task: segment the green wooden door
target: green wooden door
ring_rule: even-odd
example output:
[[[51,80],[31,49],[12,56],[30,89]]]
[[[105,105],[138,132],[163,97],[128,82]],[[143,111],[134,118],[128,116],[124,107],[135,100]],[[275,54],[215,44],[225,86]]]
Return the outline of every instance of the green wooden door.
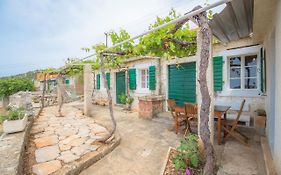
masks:
[[[125,72],[119,72],[117,73],[116,74],[116,100],[117,104],[122,104],[120,100],[119,96],[126,93],[126,89],[125,76]]]
[[[188,63],[173,65],[169,65],[168,70],[168,85],[169,83],[168,90],[168,95],[169,99],[173,99],[176,100],[177,105],[183,105],[185,102],[196,103],[196,64],[197,63],[193,62],[192,63]]]

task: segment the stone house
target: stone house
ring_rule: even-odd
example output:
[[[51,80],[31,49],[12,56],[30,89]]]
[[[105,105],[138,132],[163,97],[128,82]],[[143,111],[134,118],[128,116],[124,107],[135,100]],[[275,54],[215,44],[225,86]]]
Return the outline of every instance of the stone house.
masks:
[[[63,87],[69,91],[75,92],[75,93],[80,95],[83,94],[83,80],[81,76],[72,76],[70,77],[68,76],[63,78]],[[58,75],[57,73],[51,73],[46,76],[47,84],[46,89],[47,91],[52,93],[56,93],[56,91]],[[44,82],[44,74],[42,73],[37,73],[36,76],[36,78],[34,82],[34,85],[36,89],[41,91],[43,90]]]
[[[246,98],[246,104],[243,109],[243,114],[241,118],[241,122],[252,127],[257,119],[258,111],[266,111],[266,126],[263,122],[263,127],[265,127],[266,144],[269,143],[269,154],[270,160],[273,160],[277,172],[281,174],[281,136],[279,131],[281,127],[281,80],[277,75],[281,75],[281,71],[278,67],[281,63],[281,4],[280,0],[273,0],[269,1],[261,0],[237,0],[230,2],[220,14],[215,14],[210,23],[213,34],[220,42],[210,46],[212,51],[211,55],[212,59],[208,69],[208,84],[213,101],[213,104],[228,104],[234,109],[238,109],[242,100]],[[139,105],[139,98],[146,96],[161,96],[163,100],[170,99],[175,99],[178,105],[182,105],[185,102],[200,103],[200,98],[199,85],[197,80],[199,64],[199,52],[193,56],[169,60],[161,59],[157,57],[143,57],[131,58],[125,61],[122,69],[108,71],[106,77],[109,83],[114,103],[119,105],[118,95],[128,92],[134,98],[133,109],[140,110]],[[95,71],[95,81],[94,100],[98,103],[106,103],[106,96],[104,85],[99,72]],[[167,111],[167,106],[164,100],[163,109]],[[196,41],[200,41],[199,36]]]

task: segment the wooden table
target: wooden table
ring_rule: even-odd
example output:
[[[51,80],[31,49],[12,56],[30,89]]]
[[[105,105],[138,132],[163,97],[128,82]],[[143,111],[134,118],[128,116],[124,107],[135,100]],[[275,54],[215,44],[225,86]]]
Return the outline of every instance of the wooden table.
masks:
[[[217,124],[218,134],[218,145],[222,144],[221,143],[221,129],[222,125],[221,116],[224,115],[224,120],[226,120],[227,111],[231,108],[231,106],[227,106],[215,105],[214,108],[214,114],[216,118],[217,116],[218,120]]]

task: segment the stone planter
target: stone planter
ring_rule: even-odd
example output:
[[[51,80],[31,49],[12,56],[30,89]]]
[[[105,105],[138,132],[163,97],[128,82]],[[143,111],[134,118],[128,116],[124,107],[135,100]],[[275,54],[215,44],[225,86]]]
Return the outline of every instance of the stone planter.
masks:
[[[176,151],[176,148],[170,147],[169,148],[165,158],[162,169],[161,170],[161,175],[165,175],[166,170],[169,163],[169,162],[171,151]]]
[[[147,119],[151,119],[157,116],[158,113],[163,112],[163,107],[164,97],[162,96],[142,96],[144,97],[139,97],[139,117],[142,118]]]
[[[23,131],[25,129],[28,119],[27,115],[25,115],[23,119],[19,120],[5,120],[3,123],[3,131],[6,133],[14,133]]]

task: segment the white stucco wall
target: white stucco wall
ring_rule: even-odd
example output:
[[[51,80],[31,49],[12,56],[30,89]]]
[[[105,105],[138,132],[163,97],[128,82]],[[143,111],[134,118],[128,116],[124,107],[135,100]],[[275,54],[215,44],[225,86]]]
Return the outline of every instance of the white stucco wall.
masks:
[[[261,81],[259,72],[257,75],[257,90],[234,90],[229,88],[229,66],[228,57],[233,56],[238,56],[242,55],[255,54],[258,56],[257,61],[257,67],[258,71],[261,68],[259,58],[260,60],[260,49],[263,45],[258,45],[250,38],[246,38],[241,40],[232,42],[225,45],[219,44],[214,45],[213,50],[213,56],[223,56],[223,83],[224,81],[223,87],[223,91],[215,93],[215,103],[221,104],[223,102],[226,104],[232,105],[232,104],[239,107],[239,105],[244,98],[246,101],[244,108],[246,110],[242,113],[245,115],[250,115],[252,122],[255,116],[255,111],[258,109],[265,109],[265,102],[266,96],[261,92],[260,87],[260,81]]]
[[[276,44],[275,42],[276,56],[276,64],[275,62],[276,69],[275,76],[276,74],[275,84],[276,88],[275,89],[276,94],[275,113],[275,139],[274,154],[273,158],[276,163],[277,169],[280,175],[281,173],[281,131],[280,133],[281,127],[281,77],[280,79],[281,71],[280,67],[281,63],[281,4],[280,0],[279,0],[278,5],[277,15],[276,24],[275,34],[276,40],[275,38]]]
[[[267,97],[265,103],[267,115],[267,126],[266,131],[269,145],[270,145],[272,157],[274,161],[276,169],[278,172],[278,174],[281,174],[281,131],[280,133],[281,125],[281,78],[280,80],[281,71],[280,67],[281,63],[281,4],[280,0],[276,3],[277,7],[276,14],[271,17],[272,22],[272,26],[268,26],[268,30],[266,31],[266,35],[264,39],[264,46],[266,50],[266,64],[267,76],[266,74],[267,80],[267,94],[266,92]]]

